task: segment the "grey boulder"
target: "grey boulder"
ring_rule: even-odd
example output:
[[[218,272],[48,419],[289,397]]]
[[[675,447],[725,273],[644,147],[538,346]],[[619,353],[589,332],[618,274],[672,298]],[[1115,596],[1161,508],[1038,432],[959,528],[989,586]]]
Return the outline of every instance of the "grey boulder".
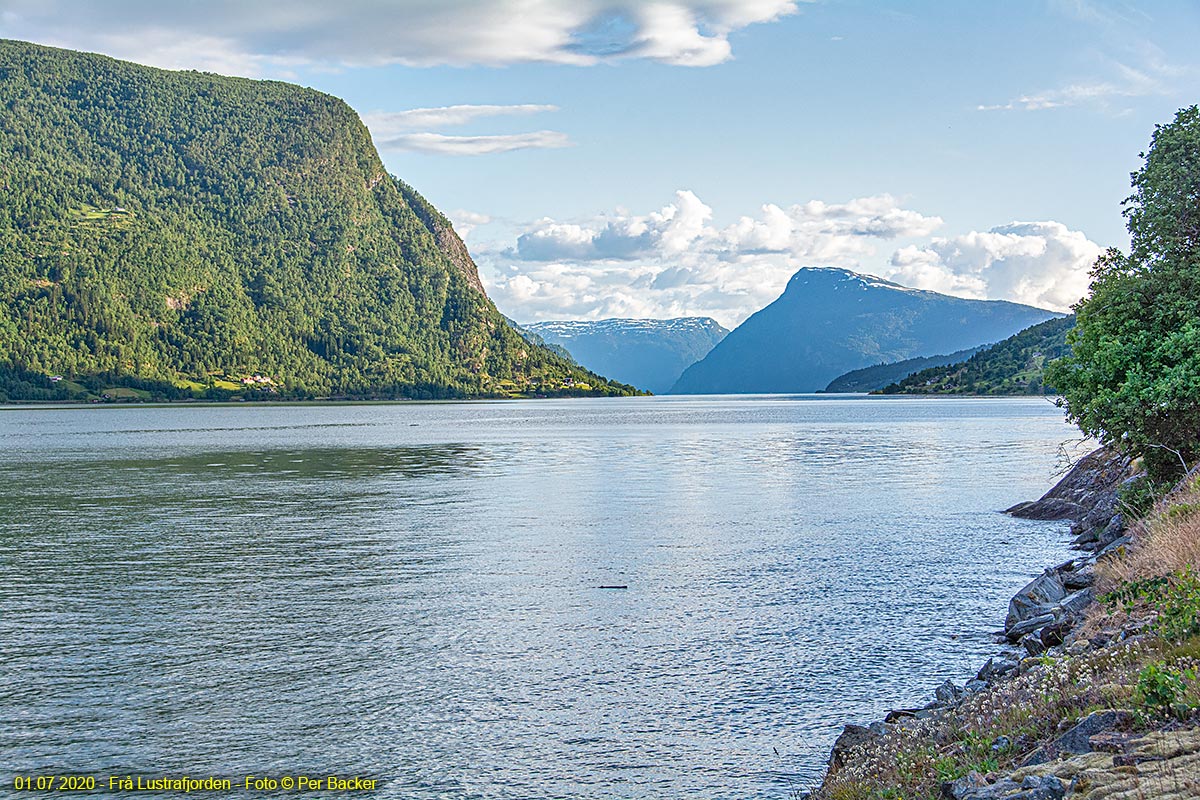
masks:
[[[1093,748],[1089,738],[1099,733],[1128,727],[1132,722],[1132,716],[1130,712],[1122,710],[1101,710],[1090,714],[1067,731],[1054,742],[1054,746],[1060,753],[1081,754],[1091,752]]]
[[[1014,659],[1003,657],[998,657],[990,658],[986,664],[979,670],[976,676],[976,680],[987,682],[989,683],[1002,676],[1010,672],[1014,671],[1019,667],[1019,663]]]
[[[935,699],[938,705],[946,706],[957,702],[963,695],[964,689],[954,684],[951,680],[947,679],[944,683],[935,690]]]
[[[1005,630],[1012,639],[1011,629],[1023,621],[1042,614],[1050,607],[1054,606],[1067,596],[1067,592],[1059,575],[1053,571],[1047,571],[1027,584],[1011,599],[1005,622]]]

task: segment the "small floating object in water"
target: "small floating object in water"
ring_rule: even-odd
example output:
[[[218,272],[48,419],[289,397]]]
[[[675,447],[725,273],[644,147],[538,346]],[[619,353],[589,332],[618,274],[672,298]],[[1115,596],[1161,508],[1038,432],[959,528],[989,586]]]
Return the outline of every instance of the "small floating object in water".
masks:
[[[621,589],[628,589],[628,585],[602,585],[597,588],[602,589],[608,589],[612,590]]]

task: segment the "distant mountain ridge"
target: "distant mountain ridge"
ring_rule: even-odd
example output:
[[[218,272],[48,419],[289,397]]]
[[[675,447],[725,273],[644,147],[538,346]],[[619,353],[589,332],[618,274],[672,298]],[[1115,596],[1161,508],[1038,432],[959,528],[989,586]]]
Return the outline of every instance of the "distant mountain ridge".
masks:
[[[1054,394],[1055,389],[1044,384],[1044,371],[1047,363],[1070,353],[1071,349],[1066,339],[1075,322],[1074,315],[1039,323],[958,362],[917,371],[881,390],[885,394],[988,394],[993,395]]]
[[[610,376],[614,379],[656,393],[666,393],[686,368],[702,358],[729,333],[710,317],[683,317],[671,319],[610,319],[595,321],[552,321],[523,324],[523,329],[542,338],[549,346],[562,346],[583,367]]]
[[[805,267],[794,273],[782,295],[726,336],[705,358],[685,370],[670,392],[675,393],[799,393],[819,391],[844,373],[873,365],[964,350],[999,341],[1023,329],[1062,314],[1006,301],[970,300],[909,288],[880,278],[831,267]]]

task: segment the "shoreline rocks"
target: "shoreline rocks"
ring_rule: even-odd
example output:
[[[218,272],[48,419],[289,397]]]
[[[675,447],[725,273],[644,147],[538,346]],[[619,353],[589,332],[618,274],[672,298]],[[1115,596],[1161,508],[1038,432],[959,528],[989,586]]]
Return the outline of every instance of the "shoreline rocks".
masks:
[[[1004,512],[1017,517],[1032,519],[1072,519],[1073,546],[1091,554],[1051,567],[1024,587],[1011,599],[1005,622],[1005,636],[1010,643],[1022,643],[1031,656],[1043,649],[1061,643],[1093,598],[1094,564],[1098,558],[1129,542],[1124,515],[1120,511],[1119,490],[1141,476],[1133,472],[1131,459],[1106,448],[1100,448],[1084,457],[1049,491],[1039,500],[1017,504]]]
[[[1070,519],[1077,522],[1085,520],[1094,514],[1096,519],[1089,523],[1093,525],[1106,515],[1109,520],[1116,512],[1116,498],[1114,490],[1130,476],[1131,459],[1107,448],[1099,448],[1080,459],[1059,482],[1038,500],[1021,502],[1007,509],[1005,513],[1021,518],[1047,520]]]
[[[1003,630],[997,638],[1011,647],[988,660],[970,681],[961,687],[948,680],[935,690],[933,700],[921,709],[902,709],[889,712],[884,721],[865,726],[847,724],[833,747],[827,777],[852,762],[857,751],[906,721],[924,719],[957,706],[966,697],[1023,672],[1037,655],[1063,648],[1093,600],[1094,562],[1128,542],[1125,518],[1120,512],[1118,490],[1136,477],[1129,458],[1102,447],[1084,457],[1041,499],[1017,504],[1004,512],[1025,519],[1072,521],[1073,546],[1088,553],[1050,568],[1020,589],[1010,601]],[[1063,797],[1064,788],[1057,778],[1046,776],[1008,785],[988,784],[969,776],[942,787],[945,798],[1021,797],[1030,799]],[[1125,727],[1124,712],[1108,710],[1092,714],[1053,743],[1056,753],[1047,755],[1047,760],[1056,757],[1060,741],[1066,753],[1090,752],[1092,736],[1102,738],[1115,729]]]

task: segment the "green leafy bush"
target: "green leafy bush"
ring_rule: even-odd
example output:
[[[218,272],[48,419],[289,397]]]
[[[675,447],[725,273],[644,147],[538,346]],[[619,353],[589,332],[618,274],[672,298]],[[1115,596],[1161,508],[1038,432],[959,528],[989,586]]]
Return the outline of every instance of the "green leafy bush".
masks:
[[[1188,685],[1188,681],[1194,681],[1196,677],[1194,670],[1180,670],[1172,669],[1162,662],[1154,662],[1144,667],[1139,673],[1136,692],[1139,700],[1146,706],[1158,712],[1174,711],[1176,706],[1180,706]]]
[[[1133,195],[1124,202],[1132,246],[1128,256],[1112,248],[1095,263],[1090,295],[1076,305],[1077,325],[1068,337],[1073,353],[1050,364],[1045,380],[1060,389],[1070,418],[1102,442],[1144,456],[1150,476],[1158,481],[1174,478],[1200,459],[1200,109],[1194,106],[1180,110],[1172,123],[1156,127],[1143,167],[1133,174]]]
[[[1098,598],[1112,609],[1120,608],[1128,613],[1147,606],[1156,611],[1156,620],[1149,628],[1171,640],[1178,640],[1195,635],[1200,635],[1200,578],[1190,566],[1172,575],[1155,577],[1129,582]]]

